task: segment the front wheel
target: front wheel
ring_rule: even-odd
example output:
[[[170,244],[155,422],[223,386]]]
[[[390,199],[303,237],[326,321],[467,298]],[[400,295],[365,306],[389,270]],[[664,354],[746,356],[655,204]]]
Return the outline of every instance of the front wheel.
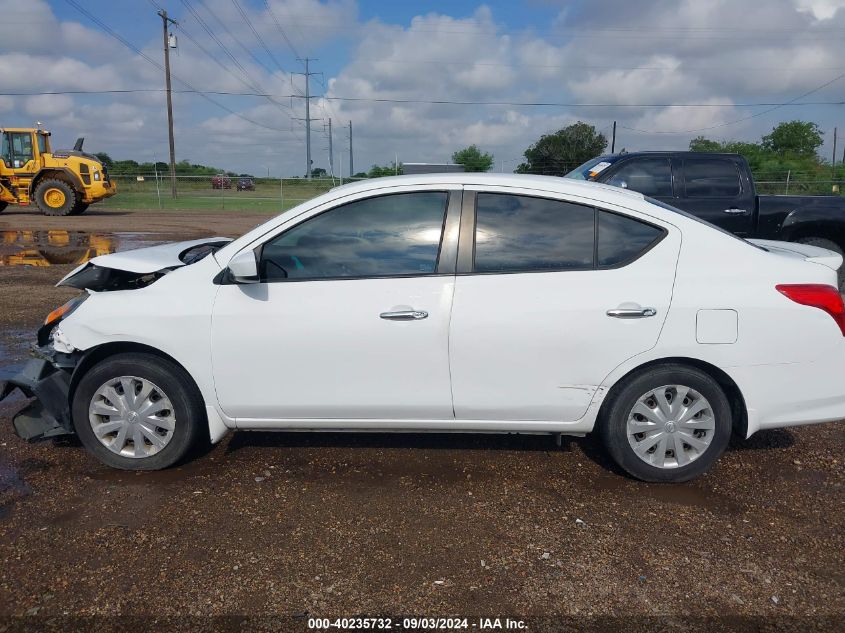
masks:
[[[151,354],[129,353],[107,358],[94,366],[81,379],[75,392],[72,407],[74,426],[83,445],[103,463],[116,468],[130,470],[156,470],[168,467],[183,459],[198,442],[205,418],[201,396],[186,372],[169,360]]]
[[[80,215],[84,213],[88,209],[89,205],[81,201],[76,203],[76,204],[71,211],[69,215]]]
[[[6,208],[8,204],[9,203],[4,202],[0,202],[0,213],[2,213]]]
[[[625,380],[607,402],[599,422],[599,430],[606,448],[617,464],[632,476],[647,482],[685,482],[703,473],[711,467],[726,448],[732,432],[732,420],[730,404],[721,386],[707,374],[695,368],[683,365],[665,365],[648,369]]]
[[[45,179],[40,182],[35,189],[34,196],[35,201],[40,210],[46,215],[53,216],[66,216],[71,214],[77,203],[77,194],[73,187],[68,183],[62,180],[50,179]]]

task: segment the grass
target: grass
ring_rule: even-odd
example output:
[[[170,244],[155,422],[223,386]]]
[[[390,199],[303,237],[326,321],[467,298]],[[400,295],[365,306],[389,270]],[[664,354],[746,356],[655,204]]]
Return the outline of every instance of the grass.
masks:
[[[168,180],[160,179],[158,192],[154,178],[139,182],[133,177],[118,177],[113,178],[117,185],[117,194],[103,203],[107,208],[119,210],[157,210],[238,211],[279,213],[325,192],[332,188],[331,181],[309,181],[302,179],[291,179],[273,183],[257,182],[255,191],[237,191],[234,187],[230,189],[212,189],[210,179],[195,179],[177,180],[177,199],[172,198]]]

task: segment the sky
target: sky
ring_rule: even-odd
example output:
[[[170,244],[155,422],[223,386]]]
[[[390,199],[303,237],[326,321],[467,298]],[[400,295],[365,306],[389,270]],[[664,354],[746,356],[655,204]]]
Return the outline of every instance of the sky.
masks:
[[[0,126],[32,126],[37,120],[53,132],[54,147],[69,147],[82,135],[88,151],[106,151],[113,159],[167,160],[168,146],[164,86],[161,7],[176,21],[177,48],[172,51],[176,158],[240,173],[293,176],[306,173],[304,57],[310,60],[312,166],[329,169],[328,120],[332,122],[335,173],[349,174],[348,125],[352,121],[355,172],[394,162],[449,162],[453,152],[472,143],[496,156],[495,170],[513,171],[528,146],[542,136],[581,119],[609,136],[613,120],[617,121],[616,150],[686,149],[692,137],[757,141],[780,121],[799,119],[817,122],[824,134],[823,156],[830,158],[834,126],[840,129],[839,161],[845,140],[845,74],[845,0],[507,0],[482,3],[457,0],[0,0]],[[125,91],[100,94],[44,94],[76,91]]]

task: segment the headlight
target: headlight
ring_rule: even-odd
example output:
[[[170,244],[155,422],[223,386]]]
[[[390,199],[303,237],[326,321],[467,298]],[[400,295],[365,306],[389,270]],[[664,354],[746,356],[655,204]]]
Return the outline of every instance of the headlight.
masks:
[[[44,326],[48,326],[68,316],[76,309],[87,299],[89,295],[87,292],[83,292],[60,307],[50,312],[44,322]]]
[[[94,180],[96,181],[100,181],[101,177],[101,173],[99,171],[95,170],[94,173]]]

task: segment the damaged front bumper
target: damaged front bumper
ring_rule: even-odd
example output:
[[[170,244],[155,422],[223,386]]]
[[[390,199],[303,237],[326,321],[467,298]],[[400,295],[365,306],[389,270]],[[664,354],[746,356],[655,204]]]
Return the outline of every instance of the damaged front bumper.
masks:
[[[0,401],[4,400],[16,390],[20,390],[26,398],[35,398],[13,417],[13,425],[17,435],[26,440],[34,440],[74,433],[69,403],[69,393],[73,367],[76,361],[68,355],[52,353],[47,359],[41,358],[31,358],[20,372],[5,382],[0,381]]]

